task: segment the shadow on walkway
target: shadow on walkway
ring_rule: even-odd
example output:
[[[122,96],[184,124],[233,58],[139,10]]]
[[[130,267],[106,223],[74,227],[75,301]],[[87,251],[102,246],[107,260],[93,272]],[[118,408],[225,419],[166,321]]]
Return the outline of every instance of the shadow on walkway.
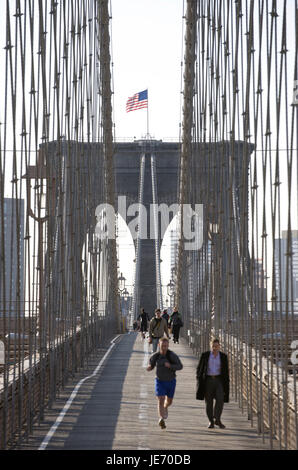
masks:
[[[133,344],[135,340],[135,335],[125,335],[113,350],[108,358],[105,362],[102,370],[96,377],[87,380],[82,386],[65,418],[60,426],[58,435],[53,437],[47,449],[79,450],[95,449],[95,450],[112,448],[121,403],[123,383],[126,376]]]

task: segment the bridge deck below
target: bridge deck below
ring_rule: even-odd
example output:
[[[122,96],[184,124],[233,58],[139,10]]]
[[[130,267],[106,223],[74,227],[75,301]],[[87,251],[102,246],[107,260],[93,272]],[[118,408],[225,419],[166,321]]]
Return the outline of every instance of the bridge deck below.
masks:
[[[167,428],[162,431],[158,425],[157,406],[154,390],[155,371],[147,372],[146,367],[149,356],[148,343],[132,332],[121,337],[97,375],[84,382],[61,423],[48,443],[47,449],[63,450],[68,449],[103,449],[126,450],[136,449],[181,450],[199,450],[203,449],[216,450],[227,449],[244,450],[269,449],[268,439],[264,442],[233,400],[229,404],[225,404],[222,419],[227,428],[222,431],[218,428],[211,430],[207,429],[208,422],[205,412],[204,402],[195,400],[195,389],[196,385],[195,372],[198,361],[184,340],[178,345],[170,344],[170,348],[177,352],[183,364],[183,370],[177,373],[177,386],[173,404],[169,409],[169,416],[167,420]],[[45,417],[45,421],[34,429],[33,436],[19,448],[24,449],[38,449],[41,443],[55,421],[75,385],[70,383]],[[100,359],[97,355],[89,364],[87,376],[93,371]],[[76,381],[84,377],[82,374]]]

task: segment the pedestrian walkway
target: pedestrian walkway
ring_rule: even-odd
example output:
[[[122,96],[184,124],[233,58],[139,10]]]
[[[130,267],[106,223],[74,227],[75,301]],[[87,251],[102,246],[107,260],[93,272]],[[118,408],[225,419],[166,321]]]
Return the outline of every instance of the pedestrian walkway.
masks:
[[[147,372],[146,369],[150,355],[148,342],[134,332],[120,337],[96,376],[88,379],[82,385],[60,424],[51,438],[46,448],[58,450],[94,449],[133,450],[170,450],[219,450],[224,449],[245,450],[269,450],[269,441],[264,443],[232,398],[230,404],[225,404],[222,420],[226,427],[223,431],[217,428],[209,430],[204,402],[195,399],[196,379],[195,375],[198,361],[184,340],[178,345],[170,341],[170,346],[179,356],[183,364],[183,370],[177,372],[177,385],[173,404],[169,409],[169,416],[166,422],[167,428],[162,431],[158,425],[157,406],[154,390],[155,371]],[[33,436],[19,448],[24,449],[38,449],[59,414],[75,385],[68,386],[49,412],[41,426],[36,426]],[[88,372],[84,374],[88,377],[96,367],[103,355],[103,350],[90,362]],[[84,376],[76,378],[77,383]]]

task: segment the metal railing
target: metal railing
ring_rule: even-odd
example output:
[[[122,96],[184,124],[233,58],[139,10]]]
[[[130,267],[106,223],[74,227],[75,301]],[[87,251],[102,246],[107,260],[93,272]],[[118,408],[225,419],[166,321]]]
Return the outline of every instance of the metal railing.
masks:
[[[297,365],[293,361],[293,347],[298,339],[297,317],[298,245],[298,187],[297,172],[298,110],[296,93],[298,53],[298,2],[257,1],[245,2],[222,1],[188,0],[185,18],[184,75],[185,79],[180,184],[180,203],[203,204],[203,246],[193,254],[184,249],[184,239],[180,243],[177,267],[177,298],[179,309],[184,315],[184,334],[198,354],[210,348],[210,339],[220,337],[224,351],[229,354],[233,394],[252,422],[256,413],[259,433],[268,434],[272,448],[274,439],[278,439],[280,448],[298,449]],[[192,284],[193,296],[188,292]]]
[[[0,448],[5,449],[31,433],[34,421],[42,422],[46,408],[51,406],[59,391],[76,372],[85,366],[92,351],[99,347],[121,327],[117,291],[116,240],[103,240],[96,234],[98,204],[114,204],[114,185],[111,96],[110,48],[108,0],[75,2],[71,0],[39,2],[13,0],[3,5],[2,18],[5,25],[1,30],[2,49],[0,55],[0,63],[5,76],[0,95],[1,126],[0,131],[0,341],[3,349],[0,371]]]

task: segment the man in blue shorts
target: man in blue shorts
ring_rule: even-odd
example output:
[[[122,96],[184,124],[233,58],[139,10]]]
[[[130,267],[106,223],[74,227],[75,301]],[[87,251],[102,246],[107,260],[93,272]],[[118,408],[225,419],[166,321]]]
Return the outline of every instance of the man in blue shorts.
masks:
[[[183,366],[178,356],[172,351],[168,349],[169,345],[169,340],[164,337],[159,340],[159,352],[154,353],[150,358],[148,368],[147,366],[147,371],[152,371],[156,365],[155,391],[158,402],[159,425],[162,429],[166,428],[165,420],[168,418],[168,407],[172,404],[176,385],[176,371],[181,370]]]

